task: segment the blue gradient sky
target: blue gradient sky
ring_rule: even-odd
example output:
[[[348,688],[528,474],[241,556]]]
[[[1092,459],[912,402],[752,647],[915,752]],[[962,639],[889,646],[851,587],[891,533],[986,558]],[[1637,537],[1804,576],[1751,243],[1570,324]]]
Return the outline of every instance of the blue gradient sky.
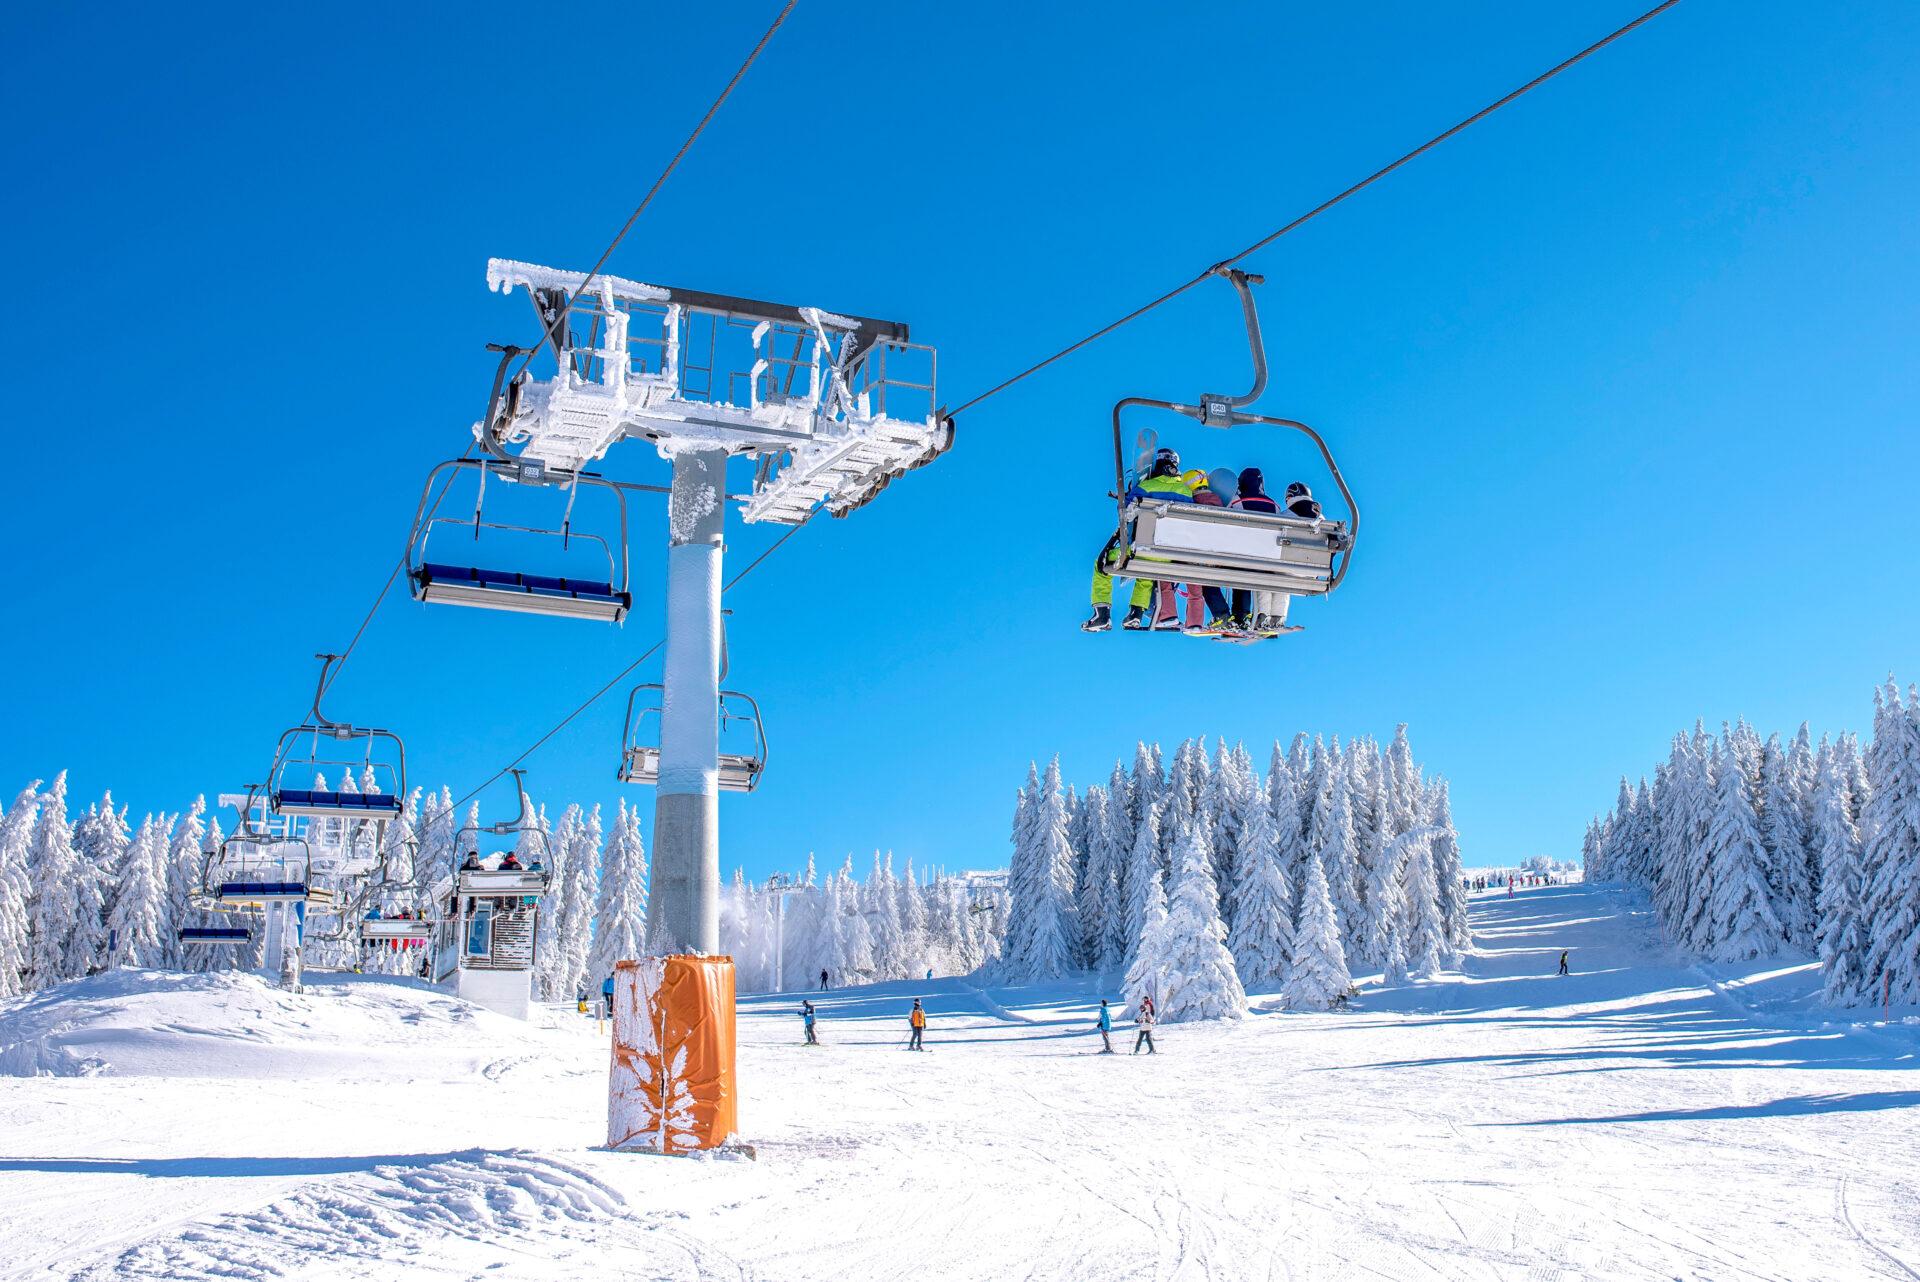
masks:
[[[751,871],[879,847],[954,866],[1002,863],[1010,797],[1030,757],[1059,752],[1070,778],[1094,781],[1140,737],[1346,735],[1410,725],[1418,757],[1449,776],[1470,862],[1574,852],[1583,821],[1684,722],[1747,716],[1764,728],[1864,726],[1875,680],[1918,676],[1915,207],[1920,207],[1920,7],[1689,1],[1641,32],[1256,258],[1274,373],[1263,407],[1322,427],[1361,497],[1367,524],[1352,579],[1335,601],[1300,606],[1301,636],[1246,650],[1171,637],[1081,636],[1088,563],[1108,530],[1108,407],[1125,393],[1189,398],[1246,377],[1231,292],[1211,284],[965,417],[957,450],[850,520],[812,526],[731,596],[733,677],[767,707],[775,766],[759,795],[724,802],[726,862]],[[461,450],[493,369],[483,343],[531,339],[526,304],[485,292],[488,255],[587,267],[777,7],[771,1],[684,6],[274,8],[12,6],[1,16],[5,249],[16,266],[0,326],[12,373],[0,531],[8,565],[0,787],[71,767],[76,789],[168,809],[255,778],[311,688],[310,653],[344,644],[400,548],[426,467]],[[805,3],[609,266],[622,275],[905,319],[940,350],[943,390],[954,403],[1231,252],[1633,15],[1635,3],[1417,5],[846,6]],[[636,616],[621,630],[389,601],[335,692],[334,713],[401,729],[419,782],[471,787],[657,637],[663,510],[639,511]],[[531,762],[536,798],[614,801],[619,697],[581,719]],[[1291,447],[1191,432],[1188,460],[1321,479]],[[631,445],[607,470],[657,481],[663,465]],[[734,524],[733,565],[772,537]]]

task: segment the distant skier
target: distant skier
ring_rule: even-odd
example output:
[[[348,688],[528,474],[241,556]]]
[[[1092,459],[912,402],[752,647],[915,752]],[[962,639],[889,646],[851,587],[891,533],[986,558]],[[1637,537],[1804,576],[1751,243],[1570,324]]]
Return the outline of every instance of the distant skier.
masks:
[[[1563,950],[1559,957],[1558,975],[1565,976],[1569,974],[1569,951]]]
[[[908,1049],[916,1051],[924,1050],[922,1041],[926,1025],[926,1016],[920,999],[916,998],[909,1016],[910,1030],[910,1040]]]
[[[509,851],[496,867],[501,871],[520,871],[525,869],[514,852]]]
[[[603,982],[602,989],[602,999],[606,1018],[611,1019],[614,993],[614,978],[610,973]]]
[[[1151,998],[1142,996],[1136,1011],[1136,1021],[1137,1031],[1136,1042],[1132,1053],[1137,1055],[1143,1043],[1151,1054],[1157,1054],[1151,1031],[1155,1021],[1155,1010]]]
[[[484,870],[476,851],[469,851],[460,866],[460,871]]]
[[[820,973],[820,991],[826,991],[829,989],[829,974],[828,970],[823,968]]]
[[[1102,1054],[1115,1054],[1111,1042],[1111,1015],[1107,1000],[1102,998],[1097,1021],[1097,1027],[1103,1042]]]
[[[810,1000],[803,999],[802,1008],[802,1013],[805,1035],[805,1043],[809,1045],[819,1045],[816,1035],[816,1016],[815,1009]]]

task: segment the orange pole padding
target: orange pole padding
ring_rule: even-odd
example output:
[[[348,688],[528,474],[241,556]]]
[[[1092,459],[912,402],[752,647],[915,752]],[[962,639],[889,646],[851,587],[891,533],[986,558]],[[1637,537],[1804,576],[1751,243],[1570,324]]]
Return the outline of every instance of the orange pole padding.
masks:
[[[612,1053],[609,1089],[608,1147],[675,1153],[718,1147],[735,1134],[738,1122],[738,1094],[735,1076],[735,972],[731,957],[677,955],[618,962],[614,974]]]

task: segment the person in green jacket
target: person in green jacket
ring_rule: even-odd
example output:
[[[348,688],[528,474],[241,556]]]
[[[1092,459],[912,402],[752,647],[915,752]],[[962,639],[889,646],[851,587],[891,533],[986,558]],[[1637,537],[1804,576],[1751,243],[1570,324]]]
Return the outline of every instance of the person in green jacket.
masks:
[[[1084,632],[1110,631],[1114,586],[1110,570],[1124,555],[1120,531],[1115,531],[1096,559],[1091,586],[1092,616],[1081,625]],[[1179,502],[1192,502],[1194,488],[1181,474],[1177,452],[1163,447],[1158,452],[1149,475],[1129,488],[1129,499],[1151,496]],[[1127,630],[1143,630],[1153,626],[1147,615],[1155,581],[1135,578],[1129,599],[1129,608],[1122,625]],[[1178,620],[1173,620],[1169,626],[1178,627]]]

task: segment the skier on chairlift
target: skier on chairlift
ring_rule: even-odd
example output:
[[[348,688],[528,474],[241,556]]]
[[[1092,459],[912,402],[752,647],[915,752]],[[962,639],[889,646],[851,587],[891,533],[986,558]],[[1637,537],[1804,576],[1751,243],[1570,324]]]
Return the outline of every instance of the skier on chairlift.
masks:
[[[1202,586],[1197,588],[1205,603],[1210,624],[1202,625],[1197,617],[1192,619],[1187,631],[1230,631],[1232,624],[1227,597],[1217,586]],[[1197,468],[1186,472],[1183,477],[1192,487],[1194,504],[1202,506],[1229,507],[1228,500],[1213,488],[1208,473]],[[1189,597],[1195,590],[1195,585],[1188,585]]]
[[[1129,498],[1152,496],[1176,502],[1193,502],[1193,488],[1180,471],[1179,454],[1170,448],[1161,447],[1147,476],[1134,483],[1129,490]],[[1116,530],[1096,558],[1091,587],[1092,616],[1081,625],[1085,632],[1103,632],[1111,629],[1111,605],[1114,591],[1113,580],[1107,569],[1121,554],[1121,532]],[[1147,609],[1152,600],[1155,586],[1153,580],[1135,579],[1129,598],[1129,608],[1122,625],[1126,630],[1145,630],[1159,625],[1148,618]],[[1167,628],[1178,628],[1176,617],[1168,621]]]

